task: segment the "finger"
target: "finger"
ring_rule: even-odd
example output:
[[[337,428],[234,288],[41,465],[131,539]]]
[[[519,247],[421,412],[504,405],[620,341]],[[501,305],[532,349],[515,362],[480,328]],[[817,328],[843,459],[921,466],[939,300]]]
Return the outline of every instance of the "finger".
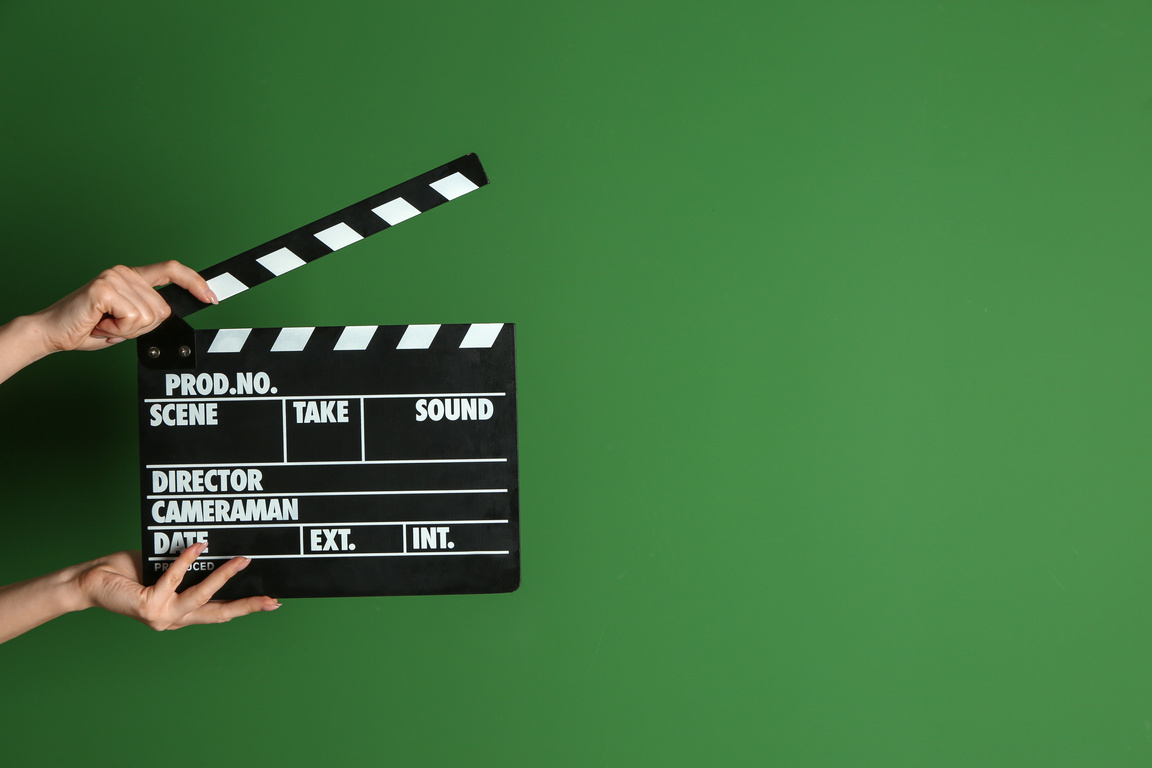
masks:
[[[205,303],[219,304],[218,300],[215,294],[208,285],[207,281],[194,270],[174,260],[133,268],[151,287],[159,286],[171,283],[181,286]]]
[[[206,542],[198,542],[187,549],[174,561],[157,582],[156,587],[157,591],[162,593],[166,596],[172,595],[183,580],[185,574],[194,561],[199,557],[208,546]]]
[[[166,305],[164,316],[158,316],[156,308],[138,300],[139,297],[121,296],[116,299],[111,311],[96,324],[89,335],[95,338],[110,339],[114,338],[127,339],[143,333],[159,324],[167,316]]]
[[[100,321],[93,330],[91,335],[96,338],[119,339],[134,338],[149,332],[159,326],[171,313],[170,308],[160,295],[149,286],[144,294],[126,286],[118,302],[118,308]]]
[[[126,267],[118,266],[106,271],[91,284],[92,311],[98,314],[97,321],[93,326],[90,334],[97,338],[128,337],[141,333],[157,324],[171,313],[163,299],[134,272]]]
[[[124,266],[117,266],[104,271],[86,287],[89,304],[86,312],[96,315],[93,327],[102,320],[134,319],[143,311],[147,309],[147,302],[142,300],[137,285],[142,280],[133,272]]]
[[[128,340],[124,336],[112,337],[100,336],[92,334],[75,347],[76,350],[87,351],[100,349]]]
[[[272,611],[281,607],[281,603],[270,597],[263,596],[245,598],[226,602],[210,602],[184,616],[179,622],[183,625],[217,623],[227,622],[234,618],[262,611]]]
[[[138,308],[138,313],[130,325],[118,322],[119,330],[126,335],[138,335],[148,332],[165,320],[172,313],[164,299],[145,278],[134,269],[118,265],[112,270],[120,281],[118,287],[123,297]]]
[[[187,613],[208,602],[217,591],[235,575],[250,564],[251,559],[246,557],[235,557],[213,571],[209,576],[199,583],[185,590],[180,596],[180,607]]]

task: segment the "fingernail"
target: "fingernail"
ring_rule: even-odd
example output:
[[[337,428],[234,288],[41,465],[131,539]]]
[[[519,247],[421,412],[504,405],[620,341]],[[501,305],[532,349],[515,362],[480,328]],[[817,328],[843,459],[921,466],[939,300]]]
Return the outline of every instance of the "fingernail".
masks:
[[[266,611],[272,611],[278,609],[283,605],[279,602],[275,602],[275,603],[267,605],[261,610]]]
[[[109,345],[119,344],[127,339],[124,337],[117,337],[113,338],[107,338],[105,342]]]
[[[209,287],[204,293],[206,300],[215,305],[220,303],[215,293]]]
[[[251,557],[243,557],[241,562],[237,568],[237,572],[247,567],[251,562]]]

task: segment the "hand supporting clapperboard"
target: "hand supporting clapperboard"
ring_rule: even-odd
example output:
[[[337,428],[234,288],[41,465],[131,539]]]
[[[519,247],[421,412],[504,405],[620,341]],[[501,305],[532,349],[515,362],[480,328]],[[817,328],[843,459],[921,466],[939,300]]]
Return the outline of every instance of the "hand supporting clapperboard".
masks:
[[[97,349],[136,337],[139,356],[143,554],[123,552],[0,589],[0,643],[66,612],[96,606],[139,619],[156,630],[219,622],[281,605],[272,597],[451,593],[512,591],[519,585],[518,486],[515,405],[514,327],[509,324],[381,326],[193,331],[182,318],[485,185],[488,180],[476,156],[468,155],[198,273],[175,261],[135,268],[115,267],[48,309],[0,327],[0,381],[54,350]]]

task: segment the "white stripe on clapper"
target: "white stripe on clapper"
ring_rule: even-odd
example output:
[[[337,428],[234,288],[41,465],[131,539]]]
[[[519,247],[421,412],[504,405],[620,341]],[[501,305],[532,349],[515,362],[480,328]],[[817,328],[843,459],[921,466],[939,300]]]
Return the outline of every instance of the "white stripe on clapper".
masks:
[[[271,348],[271,352],[298,352],[303,350],[314,330],[314,327],[298,327],[296,328],[282,328],[276,340]]]
[[[287,248],[282,248],[259,258],[256,261],[275,275],[280,276],[307,263],[300,258]]]
[[[360,351],[366,349],[377,329],[377,326],[346,326],[334,347],[334,351]]]
[[[402,198],[398,198],[389,202],[372,209],[373,213],[385,221],[390,225],[395,225],[414,217],[422,212]]]
[[[439,323],[434,325],[412,325],[408,326],[402,338],[397,346],[397,349],[428,349],[433,341],[440,327]]]
[[[216,295],[218,300],[222,301],[248,289],[248,286],[229,273],[226,272],[208,280],[207,281],[208,285]]]
[[[491,348],[504,324],[495,322],[494,324],[475,324],[471,325],[460,345],[461,349],[470,348]]]
[[[363,239],[363,237],[357,233],[345,223],[340,223],[314,234],[314,236],[334,251]]]
[[[252,329],[248,328],[242,329],[222,329],[217,332],[208,350],[209,353],[233,353],[241,351]]]
[[[448,200],[452,200],[477,189],[479,187],[458,171],[445,178],[430,184],[429,185]]]

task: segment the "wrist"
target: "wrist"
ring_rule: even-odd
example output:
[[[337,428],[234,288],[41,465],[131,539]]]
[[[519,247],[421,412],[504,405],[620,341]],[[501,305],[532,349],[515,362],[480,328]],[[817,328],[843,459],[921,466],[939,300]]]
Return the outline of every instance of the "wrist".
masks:
[[[4,642],[33,628],[67,613],[91,607],[93,603],[81,585],[84,570],[84,566],[73,566],[62,570],[15,584],[0,587],[0,641]]]
[[[17,317],[10,324],[14,326],[14,333],[22,348],[29,357],[29,362],[33,362],[61,350],[52,343],[45,329],[45,325],[40,316],[42,313]]]
[[[41,577],[45,582],[42,597],[46,606],[54,616],[86,609],[93,604],[84,584],[84,573],[86,569],[81,565],[68,567]]]
[[[60,604],[66,612],[72,612],[84,610],[95,606],[95,601],[92,594],[93,581],[91,572],[93,568],[91,563],[85,563],[67,568],[60,572],[61,581],[59,585]]]
[[[59,350],[53,346],[37,313],[15,318],[0,328],[0,333],[3,337],[5,351],[24,365],[37,361]]]
[[[0,327],[0,383],[6,380],[23,368],[55,351],[51,345],[42,323],[37,315],[18,317]]]

